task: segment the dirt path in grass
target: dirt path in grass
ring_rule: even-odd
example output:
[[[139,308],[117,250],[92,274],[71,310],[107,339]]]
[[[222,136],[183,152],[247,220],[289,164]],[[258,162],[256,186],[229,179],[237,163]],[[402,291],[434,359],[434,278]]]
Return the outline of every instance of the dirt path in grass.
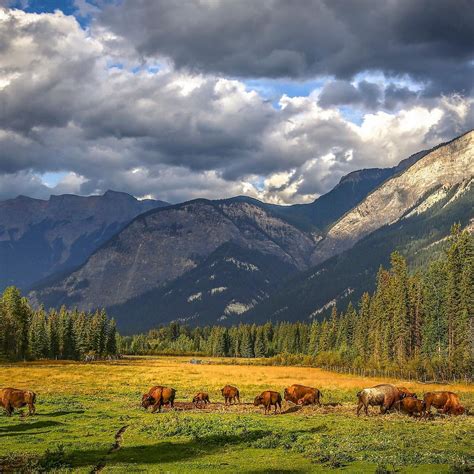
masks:
[[[123,435],[127,429],[129,425],[124,425],[117,431],[114,437],[115,441],[109,450],[108,449],[107,455],[117,451],[121,448],[123,441]],[[107,459],[105,455],[104,458],[102,458],[91,472],[93,474],[100,473],[106,466]]]

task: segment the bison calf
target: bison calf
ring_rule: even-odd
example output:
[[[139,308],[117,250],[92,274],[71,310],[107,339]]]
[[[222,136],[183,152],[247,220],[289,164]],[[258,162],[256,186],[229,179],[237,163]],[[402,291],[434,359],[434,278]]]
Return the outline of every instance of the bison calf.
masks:
[[[414,397],[405,397],[398,401],[394,403],[394,408],[399,411],[407,414],[413,417],[416,413],[421,417],[424,407],[424,402]]]
[[[316,397],[316,394],[312,393],[307,393],[304,397],[298,400],[298,405],[308,405],[319,404],[320,406],[319,398]]]
[[[205,404],[210,403],[209,397],[208,393],[202,392],[198,392],[193,398],[192,403],[196,406],[199,404],[203,403]]]
[[[0,403],[5,410],[8,416],[11,416],[15,408],[21,408],[27,405],[29,410],[29,415],[34,415],[36,410],[35,407],[36,399],[36,395],[34,392],[26,390],[22,390],[11,388],[0,389]]]
[[[173,409],[176,390],[172,388],[161,386],[155,386],[150,389],[148,393],[142,395],[142,407],[146,409],[150,406],[152,406],[152,413],[156,413],[157,408],[160,413],[163,405],[169,404]]]
[[[235,387],[230,385],[226,385],[221,389],[221,393],[225,400],[225,404],[228,405],[226,404],[236,403],[236,399],[240,404],[240,397],[239,390]]]
[[[444,391],[439,391],[435,392],[429,392],[424,395],[424,408],[423,412],[425,417],[429,415],[432,406],[438,409],[444,414],[460,415],[464,413],[464,407],[460,404],[460,400],[458,395],[452,392]]]
[[[263,392],[258,396],[254,398],[254,406],[264,405],[264,413],[266,414],[269,412],[272,405],[275,407],[274,411],[275,415],[278,407],[281,414],[281,406],[282,398],[279,392],[271,391],[268,390]]]

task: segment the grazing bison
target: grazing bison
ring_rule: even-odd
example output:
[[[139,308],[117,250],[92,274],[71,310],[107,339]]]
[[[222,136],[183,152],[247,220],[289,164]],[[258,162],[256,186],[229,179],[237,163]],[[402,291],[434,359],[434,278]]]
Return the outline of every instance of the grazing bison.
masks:
[[[417,395],[409,390],[405,387],[397,387],[400,393],[400,398],[409,397],[417,398]]]
[[[444,391],[439,391],[435,392],[429,392],[424,395],[424,416],[426,417],[430,414],[430,410],[432,406],[438,409],[444,414],[460,415],[464,413],[464,407],[460,404],[460,400],[458,395],[452,392]]]
[[[399,390],[394,386],[390,384],[381,384],[370,388],[364,389],[357,393],[358,401],[357,413],[358,417],[362,407],[364,407],[365,413],[368,416],[368,406],[380,406],[380,412],[383,414],[387,412],[394,404],[396,402],[403,398],[400,394]]]
[[[321,405],[320,401],[320,397],[322,397],[322,394],[317,388],[309,387],[297,384],[294,384],[289,387],[285,388],[284,393],[284,399],[291,402],[296,404],[301,400],[305,398],[306,395],[311,395],[305,400],[314,400],[310,403]]]
[[[5,388],[0,390],[0,403],[5,410],[8,416],[11,416],[15,408],[21,408],[28,405],[29,411],[29,415],[34,415],[35,411],[36,394],[34,392],[26,390],[22,390],[11,388]]]
[[[206,404],[210,402],[208,393],[202,392],[198,392],[194,397],[192,401],[195,406],[202,403]]]
[[[274,412],[276,414],[278,406],[281,414],[281,406],[282,398],[279,392],[271,391],[268,390],[263,392],[258,396],[254,400],[254,406],[258,406],[263,404],[264,408],[264,414],[267,414],[269,412],[272,405],[275,407]]]
[[[399,411],[407,414],[413,417],[416,413],[421,417],[424,407],[424,401],[419,400],[415,397],[405,397],[400,400],[394,403],[394,408]]]
[[[161,411],[161,407],[166,404],[169,404],[173,409],[176,390],[172,388],[161,386],[155,386],[150,389],[148,393],[142,395],[142,407],[146,409],[150,406],[152,406],[152,413],[156,412],[157,408],[160,413]]]
[[[225,385],[221,390],[222,396],[223,396],[225,400],[225,404],[228,405],[226,404],[236,403],[236,399],[240,404],[240,396],[239,391],[236,387],[229,385]]]

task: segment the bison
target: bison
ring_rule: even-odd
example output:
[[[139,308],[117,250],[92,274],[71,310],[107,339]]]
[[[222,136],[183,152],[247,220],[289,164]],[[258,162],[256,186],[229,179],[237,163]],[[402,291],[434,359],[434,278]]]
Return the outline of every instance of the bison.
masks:
[[[142,407],[146,409],[150,406],[152,406],[152,413],[156,413],[157,408],[160,413],[161,411],[161,407],[166,404],[169,404],[173,409],[176,390],[172,388],[161,386],[155,386],[150,389],[148,393],[143,394],[142,399]]]
[[[294,384],[289,387],[285,388],[284,393],[284,399],[291,402],[296,404],[301,400],[305,398],[306,395],[310,395],[306,398],[307,402],[312,399],[311,403],[321,405],[320,401],[320,397],[322,397],[322,394],[317,388],[309,387],[297,384]]]
[[[279,392],[272,391],[268,390],[263,392],[258,396],[254,398],[254,406],[264,405],[264,414],[266,415],[270,410],[272,405],[275,407],[274,412],[276,414],[278,406],[281,414],[281,406],[282,398]]]
[[[380,412],[383,414],[387,412],[394,404],[396,402],[403,398],[404,398],[396,387],[390,384],[382,384],[369,388],[364,389],[357,393],[358,402],[357,415],[358,417],[362,407],[364,407],[365,413],[368,416],[368,406],[380,406]]]
[[[417,398],[417,395],[409,390],[405,387],[397,387],[398,391],[399,390],[401,398],[406,397],[410,397]]]
[[[209,397],[208,393],[202,392],[198,392],[193,398],[192,403],[196,406],[201,403],[208,404],[206,403],[210,403]]]
[[[5,388],[0,390],[0,403],[5,410],[8,416],[11,416],[15,408],[21,408],[27,405],[29,410],[29,415],[34,415],[36,410],[35,406],[36,400],[36,395],[34,392],[27,390],[23,390],[11,388]]]
[[[240,404],[240,396],[239,391],[236,387],[229,385],[225,385],[221,390],[222,396],[223,396],[225,400],[225,404],[228,405],[226,404],[236,403],[236,399]]]
[[[429,392],[424,395],[424,408],[423,412],[425,417],[426,417],[430,414],[430,410],[432,406],[438,409],[444,414],[460,415],[464,413],[464,407],[460,404],[460,400],[458,395],[452,392],[444,391],[439,391],[435,392]]]
[[[399,411],[407,414],[413,416],[417,413],[421,417],[424,407],[424,401],[419,400],[415,397],[405,397],[400,400],[394,403],[394,408]]]

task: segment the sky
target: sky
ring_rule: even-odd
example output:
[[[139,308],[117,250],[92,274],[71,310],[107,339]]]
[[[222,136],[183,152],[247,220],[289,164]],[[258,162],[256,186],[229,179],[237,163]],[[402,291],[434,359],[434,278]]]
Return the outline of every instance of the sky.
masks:
[[[411,154],[450,139],[474,128],[474,0],[258,0],[61,0],[0,0],[0,199],[9,199],[21,194],[44,199],[55,193],[100,194],[109,189],[127,192],[139,198],[155,198],[175,203],[199,197],[214,199],[244,194],[272,203],[285,204],[310,202],[334,187],[343,176],[356,169],[393,166]]]

